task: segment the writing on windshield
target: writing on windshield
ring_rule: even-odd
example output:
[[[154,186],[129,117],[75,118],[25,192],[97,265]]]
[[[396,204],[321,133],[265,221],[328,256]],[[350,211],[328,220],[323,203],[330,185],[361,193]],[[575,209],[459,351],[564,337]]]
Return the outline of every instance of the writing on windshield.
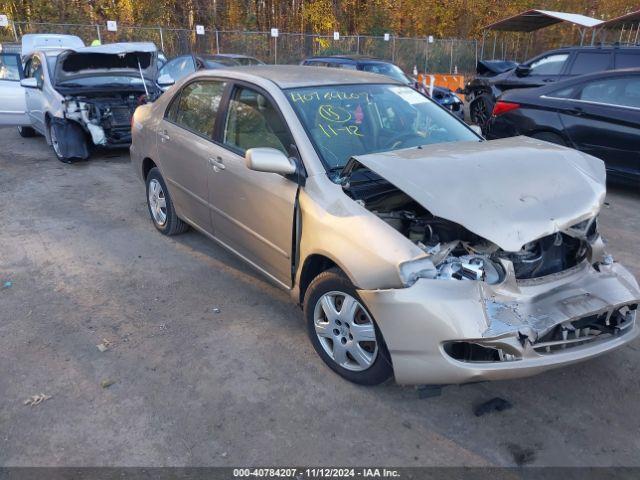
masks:
[[[394,85],[367,84],[363,85],[345,85],[292,89],[286,91],[289,100],[311,138],[318,153],[329,170],[343,166],[353,156],[412,147],[434,143],[479,139],[455,118],[424,96],[409,87]]]

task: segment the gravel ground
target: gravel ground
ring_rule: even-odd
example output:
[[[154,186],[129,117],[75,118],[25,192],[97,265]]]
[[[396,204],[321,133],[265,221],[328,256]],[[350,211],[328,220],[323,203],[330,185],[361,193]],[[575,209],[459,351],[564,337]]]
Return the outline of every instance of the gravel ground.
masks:
[[[144,188],[132,171],[126,151],[98,154],[88,162],[69,166],[58,162],[42,137],[22,140],[14,129],[0,129],[0,411],[0,466],[336,465],[443,466],[477,465],[640,466],[640,344],[636,342],[593,361],[527,379],[444,388],[441,397],[420,399],[414,389],[390,384],[368,389],[345,382],[324,366],[307,339],[299,311],[286,294],[272,286],[230,254],[195,232],[168,239],[154,231],[144,204]],[[640,194],[612,187],[600,222],[614,256],[639,276]],[[514,404],[511,409],[476,417],[473,406],[498,396]],[[26,398],[41,393],[52,396],[37,406],[24,406]],[[112,343],[106,352],[95,347],[105,339]]]

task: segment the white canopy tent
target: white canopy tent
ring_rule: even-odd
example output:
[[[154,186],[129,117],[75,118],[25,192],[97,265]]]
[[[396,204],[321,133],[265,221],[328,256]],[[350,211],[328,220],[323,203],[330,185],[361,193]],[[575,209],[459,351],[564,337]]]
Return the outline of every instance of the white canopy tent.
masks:
[[[563,23],[569,24],[578,28],[580,35],[580,43],[583,44],[586,33],[590,30],[594,32],[597,27],[604,23],[602,20],[580,14],[536,9],[531,9],[512,16],[495,22],[484,27],[481,58],[484,58],[484,47],[487,31],[500,32],[530,33],[540,29]],[[494,38],[493,55],[495,56],[496,36],[495,34]]]

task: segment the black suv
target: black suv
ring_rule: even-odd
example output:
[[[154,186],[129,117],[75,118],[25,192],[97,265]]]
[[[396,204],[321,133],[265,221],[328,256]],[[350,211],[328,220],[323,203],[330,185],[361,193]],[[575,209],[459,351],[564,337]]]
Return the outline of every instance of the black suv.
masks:
[[[608,70],[640,67],[640,46],[614,46],[571,47],[558,49],[546,52],[518,65],[512,62],[496,61],[479,61],[477,69],[478,76],[468,83],[462,91],[469,105],[471,121],[484,128],[491,115],[496,99],[503,91],[516,88],[538,87],[574,76]]]

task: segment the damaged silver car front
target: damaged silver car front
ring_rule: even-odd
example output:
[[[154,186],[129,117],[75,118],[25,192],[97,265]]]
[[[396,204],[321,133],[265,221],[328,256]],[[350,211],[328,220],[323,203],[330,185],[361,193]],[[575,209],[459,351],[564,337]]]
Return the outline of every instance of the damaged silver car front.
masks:
[[[82,140],[87,136],[93,145],[110,148],[128,146],[131,142],[131,118],[136,108],[146,102],[155,100],[159,92],[153,81],[155,77],[157,65],[156,59],[157,53],[155,45],[148,43],[132,43],[130,44],[113,44],[66,51],[59,55],[55,70],[55,88],[63,96],[62,109],[63,118],[54,119],[59,147],[65,157],[75,157],[86,158],[88,154],[88,144]]]
[[[636,280],[606,252],[596,219],[605,197],[605,171],[601,161],[589,156],[531,139],[519,138],[495,142],[437,145],[354,157],[344,169],[342,181],[344,192],[418,246],[424,254],[398,265],[399,275],[414,304],[418,291],[424,300],[448,304],[449,308],[419,305],[398,308],[406,294],[399,290],[362,291],[362,295],[378,320],[394,362],[411,362],[424,355],[408,345],[406,337],[396,344],[391,329],[403,324],[402,330],[419,330],[419,323],[430,322],[430,316],[449,319],[449,327],[434,325],[429,334],[416,337],[431,344],[452,362],[424,379],[424,365],[395,369],[408,374],[401,382],[414,383],[419,380],[435,383],[459,374],[460,381],[510,377],[519,368],[500,371],[500,364],[522,361],[519,376],[601,353],[616,345],[619,338],[626,342],[636,335],[635,320],[640,294]],[[385,312],[386,297],[393,297],[395,313]],[[533,155],[540,159],[536,165],[528,159]]]

